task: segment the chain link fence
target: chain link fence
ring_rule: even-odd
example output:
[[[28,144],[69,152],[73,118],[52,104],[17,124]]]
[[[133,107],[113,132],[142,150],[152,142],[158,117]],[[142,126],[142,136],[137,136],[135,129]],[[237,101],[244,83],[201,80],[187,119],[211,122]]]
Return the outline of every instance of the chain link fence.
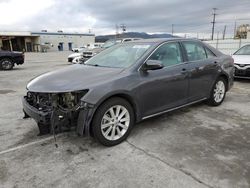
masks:
[[[250,39],[226,39],[224,40],[217,40],[203,41],[205,42],[217,49],[219,50],[225,54],[231,55],[232,54],[241,47],[247,44],[250,44]]]

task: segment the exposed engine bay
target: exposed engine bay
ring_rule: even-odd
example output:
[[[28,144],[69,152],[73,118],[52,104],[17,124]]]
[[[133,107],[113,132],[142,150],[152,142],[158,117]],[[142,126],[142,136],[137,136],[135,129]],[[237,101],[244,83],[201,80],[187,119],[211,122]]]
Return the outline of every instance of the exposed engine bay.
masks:
[[[50,133],[57,133],[70,130],[76,126],[79,113],[80,105],[80,99],[88,92],[84,90],[84,91],[69,92],[63,93],[45,93],[27,92],[27,96],[25,98],[28,104],[33,107],[37,110],[42,114],[43,118],[37,118],[36,120],[40,131],[39,135]],[[25,114],[25,117],[29,117],[29,115]]]

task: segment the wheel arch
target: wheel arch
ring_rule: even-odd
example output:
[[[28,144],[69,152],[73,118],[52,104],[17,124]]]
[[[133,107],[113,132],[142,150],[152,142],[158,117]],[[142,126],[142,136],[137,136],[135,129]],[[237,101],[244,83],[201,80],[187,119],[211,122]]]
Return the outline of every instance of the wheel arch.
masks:
[[[13,57],[9,56],[1,56],[0,58],[0,62],[3,58],[4,59],[6,58],[12,60],[13,62]]]
[[[120,93],[114,93],[109,95],[105,97],[99,102],[95,108],[95,110],[93,116],[94,116],[98,108],[104,103],[112,98],[118,97],[123,99],[127,101],[131,106],[132,107],[135,118],[135,120],[136,122],[139,118],[138,113],[139,115],[139,110],[138,106],[136,102],[131,95],[130,95],[126,93],[118,92]]]
[[[220,74],[219,74],[216,80],[219,78],[223,78],[226,82],[226,91],[228,91],[229,87],[228,83],[229,85],[229,78],[226,74],[222,73]]]

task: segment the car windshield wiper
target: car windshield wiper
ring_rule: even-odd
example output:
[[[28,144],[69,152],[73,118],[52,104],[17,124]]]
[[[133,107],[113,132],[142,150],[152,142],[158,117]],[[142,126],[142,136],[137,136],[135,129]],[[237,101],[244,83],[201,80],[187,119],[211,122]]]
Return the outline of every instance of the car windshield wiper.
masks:
[[[105,66],[97,64],[83,64],[86,65],[100,67],[113,68],[121,68],[123,67],[119,67]]]
[[[101,65],[98,64],[84,64],[87,65],[92,66],[96,66],[97,67]]]

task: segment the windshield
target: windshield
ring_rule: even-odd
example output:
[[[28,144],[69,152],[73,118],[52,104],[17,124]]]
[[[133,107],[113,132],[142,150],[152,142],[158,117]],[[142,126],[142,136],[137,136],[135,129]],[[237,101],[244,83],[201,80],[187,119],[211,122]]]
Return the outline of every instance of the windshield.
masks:
[[[109,40],[105,42],[102,46],[102,48],[108,48],[116,44],[116,41],[114,40]]]
[[[88,60],[85,64],[87,65],[100,66],[107,67],[122,68],[126,68],[133,64],[149,49],[151,45],[149,44],[139,44],[131,43],[129,44],[125,43],[127,44],[117,45],[112,47],[100,53]]]
[[[250,55],[250,45],[246,45],[248,46],[245,46],[241,48],[236,52],[235,53],[234,55]]]

